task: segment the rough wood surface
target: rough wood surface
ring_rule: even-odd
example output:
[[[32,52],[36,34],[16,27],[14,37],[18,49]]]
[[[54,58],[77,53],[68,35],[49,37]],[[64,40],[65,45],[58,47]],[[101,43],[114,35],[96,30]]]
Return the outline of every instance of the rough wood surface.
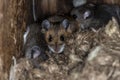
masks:
[[[22,37],[26,23],[25,22],[27,21],[25,21],[27,18],[25,8],[25,1],[23,0],[0,0],[0,60],[2,60],[1,64],[0,62],[1,66],[0,67],[2,67],[2,69],[1,69],[4,74],[4,72],[8,73],[9,71],[9,69],[11,64],[12,58],[11,60],[12,56],[14,56],[19,57],[21,53],[22,47]],[[4,78],[0,80],[5,80]],[[1,74],[0,76],[2,76]]]

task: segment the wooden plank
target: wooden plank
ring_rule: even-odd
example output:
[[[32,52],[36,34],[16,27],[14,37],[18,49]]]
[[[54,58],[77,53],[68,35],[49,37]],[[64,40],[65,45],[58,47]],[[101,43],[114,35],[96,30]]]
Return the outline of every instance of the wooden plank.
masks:
[[[3,72],[9,73],[10,66],[12,61],[12,57],[14,56],[18,58],[21,55],[22,51],[22,38],[24,30],[26,25],[26,20],[25,22],[27,15],[26,17],[26,13],[27,13],[25,8],[27,8],[24,6],[29,3],[27,3],[25,4],[25,0],[18,0],[20,1],[14,0],[0,0],[0,60],[2,60],[2,62],[0,62],[4,64],[0,64],[0,72],[1,72],[5,73]],[[0,80],[2,80],[1,78]],[[4,78],[3,80],[5,80]]]

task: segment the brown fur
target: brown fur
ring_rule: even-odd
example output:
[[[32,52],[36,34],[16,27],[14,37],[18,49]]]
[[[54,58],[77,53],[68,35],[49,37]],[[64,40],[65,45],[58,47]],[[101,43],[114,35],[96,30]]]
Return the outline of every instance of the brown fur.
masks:
[[[67,34],[68,32],[67,31],[61,24],[64,19],[64,18],[56,16],[54,16],[48,19],[49,20],[51,24],[50,23],[50,28],[46,31],[45,36],[46,41],[48,45],[52,47],[54,49],[59,50],[64,43],[65,45],[65,39],[67,38]],[[63,41],[59,38],[61,38],[62,35],[64,39]],[[51,36],[51,40],[50,42],[50,38]]]
[[[58,45],[65,43],[61,41],[60,40],[60,36],[63,35],[65,36],[63,37],[67,37],[67,33],[63,27],[59,25],[52,25],[52,27],[47,31],[46,36],[46,40],[48,44],[55,45],[56,42]],[[50,35],[52,35],[53,41],[51,42],[48,41],[48,39]],[[57,30],[56,28],[57,26]]]
[[[49,18],[48,19],[49,23],[50,21],[50,28],[47,29],[45,33],[45,39],[48,45],[48,47],[53,49],[57,51],[55,52],[58,52],[58,54],[60,50],[61,51],[65,45],[66,43],[67,38],[74,32],[75,32],[78,27],[76,23],[74,22],[76,21],[73,21],[63,16],[53,16]],[[68,24],[63,25],[63,21],[67,19],[68,21],[68,23],[66,23]],[[65,28],[65,25],[67,26],[67,28]]]

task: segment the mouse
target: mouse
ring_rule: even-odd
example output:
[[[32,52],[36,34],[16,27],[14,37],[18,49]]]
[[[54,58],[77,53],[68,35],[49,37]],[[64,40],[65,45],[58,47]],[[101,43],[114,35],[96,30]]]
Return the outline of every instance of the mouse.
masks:
[[[23,46],[23,50],[25,58],[32,59],[37,59],[38,58],[42,60],[46,60],[47,59],[47,55],[45,53],[46,47],[46,43],[45,42],[43,33],[41,32],[41,28],[42,29],[40,25],[36,23],[32,23],[34,24],[29,24],[31,25],[27,26],[26,32],[25,32],[23,37],[24,41],[22,42],[24,42]]]
[[[90,28],[99,29],[101,27],[105,26],[109,21],[110,19],[111,21],[112,17],[115,17],[117,20],[119,24],[120,22],[120,16],[119,18],[120,14],[120,6],[116,5],[108,4],[104,4],[86,3],[86,4],[75,7],[71,10],[71,13],[70,13],[73,18],[78,22],[80,29],[86,30],[87,29],[92,29]]]
[[[56,16],[52,16],[42,21],[42,24],[41,22],[42,27],[45,31],[44,35],[45,33],[45,39],[48,47],[51,52],[56,53],[62,53],[63,52],[66,45],[66,41],[68,36],[74,32],[75,30],[74,24],[70,20],[63,16],[55,15]]]

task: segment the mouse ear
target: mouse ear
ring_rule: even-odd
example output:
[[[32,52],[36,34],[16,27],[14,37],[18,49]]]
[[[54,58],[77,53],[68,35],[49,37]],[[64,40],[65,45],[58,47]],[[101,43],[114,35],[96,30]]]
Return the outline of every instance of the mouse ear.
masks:
[[[50,27],[50,22],[48,20],[44,20],[42,23],[42,28],[46,29],[47,31]]]
[[[92,11],[88,10],[84,12],[83,18],[86,19],[90,17],[91,13],[91,12]]]
[[[69,26],[69,21],[66,19],[65,18],[62,22],[62,25],[66,30]]]

